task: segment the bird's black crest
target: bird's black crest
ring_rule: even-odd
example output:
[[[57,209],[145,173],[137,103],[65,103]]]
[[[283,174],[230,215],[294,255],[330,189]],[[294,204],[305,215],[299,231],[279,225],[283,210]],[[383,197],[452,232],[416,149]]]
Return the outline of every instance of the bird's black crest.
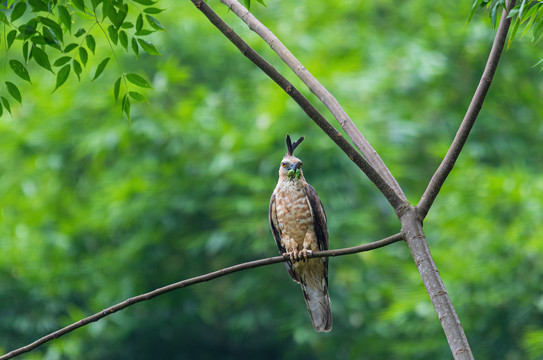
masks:
[[[292,143],[290,137],[288,133],[286,136],[287,151],[287,155],[292,156],[294,151],[297,147],[305,138],[304,136],[303,136],[296,141],[297,142]]]

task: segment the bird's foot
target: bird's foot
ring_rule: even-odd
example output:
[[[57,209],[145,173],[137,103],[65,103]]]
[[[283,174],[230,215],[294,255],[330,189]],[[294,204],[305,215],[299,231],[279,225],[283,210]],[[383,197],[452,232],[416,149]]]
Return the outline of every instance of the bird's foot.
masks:
[[[312,255],[312,250],[306,249],[302,249],[299,253],[299,257],[301,261],[303,259],[305,261],[309,260],[308,259],[308,256]]]
[[[286,252],[282,255],[285,257],[288,257],[293,264],[301,259],[300,256],[301,252],[300,252],[296,249],[291,250],[293,251]]]

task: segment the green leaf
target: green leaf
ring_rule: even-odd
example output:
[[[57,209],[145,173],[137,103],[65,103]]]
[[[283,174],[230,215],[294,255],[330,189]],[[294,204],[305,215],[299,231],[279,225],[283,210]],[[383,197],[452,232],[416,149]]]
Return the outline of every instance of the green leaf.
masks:
[[[121,28],[125,29],[129,29],[135,27],[133,26],[135,25],[130,22],[124,22],[121,26]]]
[[[543,20],[540,20],[538,24],[533,27],[533,31],[532,42],[535,44],[537,44],[543,36]]]
[[[54,89],[53,92],[65,83],[69,76],[71,68],[70,64],[67,64],[62,68],[58,71],[56,79],[56,84]]]
[[[521,4],[519,9],[518,16],[522,21],[524,20],[523,15],[524,8],[526,1],[527,0],[522,0]]]
[[[30,6],[31,6],[33,11],[37,12],[42,11],[49,12],[50,9],[49,8],[48,4],[40,0],[29,0],[28,2]]]
[[[0,12],[0,23],[9,24],[9,21],[5,13],[5,11],[1,11],[3,12]],[[0,5],[0,9],[4,8],[3,7],[3,5]]]
[[[24,57],[25,62],[29,59],[28,56],[29,46],[29,42],[25,42],[23,45],[22,49],[23,55],[23,59]]]
[[[70,12],[62,5],[58,5],[58,9],[59,17],[62,23],[67,29],[71,34],[72,21],[72,18]]]
[[[541,4],[536,4],[532,6],[528,9],[528,10],[523,16],[523,21],[530,18],[538,11],[541,6]],[[534,17],[535,19],[535,16]]]
[[[156,30],[152,30],[142,29],[138,31],[133,35],[138,36],[145,36],[150,34],[154,32]]]
[[[115,11],[112,5],[112,4],[111,0],[103,0],[102,3],[102,16],[103,16],[102,20],[104,20],[107,16],[108,18],[111,11]],[[113,20],[112,21],[113,23]]]
[[[126,74],[126,77],[129,82],[140,87],[147,88],[151,88],[152,90],[152,87],[148,81],[144,78],[137,74],[133,73],[128,73],[130,74]]]
[[[130,97],[135,100],[141,102],[146,102],[146,98],[141,94],[137,92],[131,91],[130,90],[129,95]]]
[[[32,51],[32,56],[38,65],[54,73],[51,67],[51,66],[48,55],[45,51],[38,47],[34,47]]]
[[[7,88],[9,94],[17,101],[21,104],[22,104],[22,99],[21,94],[19,90],[16,85],[11,82],[7,81],[5,81],[5,84]]]
[[[81,28],[75,33],[75,37],[79,37],[85,34],[86,32],[86,30],[82,28]]]
[[[143,50],[151,55],[154,55],[161,56],[161,55],[152,43],[146,40],[139,38],[137,40],[139,45],[141,46]]]
[[[85,8],[84,1],[82,0],[71,0],[72,4],[79,10],[83,12],[85,12]]]
[[[143,5],[150,6],[155,4],[155,1],[149,0],[133,0],[136,2]]]
[[[519,10],[519,9],[520,8],[516,7],[514,8],[508,13],[507,18],[514,18],[517,14],[518,16]]]
[[[136,58],[139,58],[139,48],[137,40],[133,37],[131,41],[131,43],[132,49],[136,56]]]
[[[119,40],[122,46],[127,50],[128,50],[128,37],[125,31],[121,30],[119,32]]]
[[[114,88],[114,94],[115,102],[117,102],[119,94],[120,88],[122,77],[120,77],[115,81]]]
[[[130,100],[127,93],[123,96],[122,103],[122,109],[123,113],[125,113],[129,120],[130,121],[131,121],[130,116]]]
[[[501,2],[496,2],[496,3],[491,10],[491,25],[494,30],[496,28],[497,16],[497,12],[501,4],[499,3]]]
[[[161,23],[154,17],[150,15],[146,15],[146,18],[150,26],[157,30],[161,31],[165,31],[165,30]]]
[[[137,18],[136,23],[136,31],[138,32],[142,29],[143,25],[143,17],[141,13],[140,13]]]
[[[70,52],[79,46],[77,45],[79,44],[74,43],[70,43],[72,44],[69,44],[65,47],[63,52],[65,53],[69,53]]]
[[[91,5],[93,10],[97,10],[96,9],[98,6],[102,1],[103,0],[91,0]]]
[[[86,42],[87,46],[92,53],[94,54],[95,52],[96,43],[94,38],[92,35],[88,34],[86,37]]]
[[[38,22],[35,18],[34,18],[30,20],[25,24],[21,25],[18,29],[23,38],[23,40],[25,40],[32,36],[32,35],[36,33]]]
[[[1,103],[0,106],[0,118],[3,114],[3,111]]]
[[[56,35],[50,28],[44,26],[43,31],[43,36],[45,40],[46,43],[50,46],[62,51],[62,47],[60,42]]]
[[[38,45],[48,45],[48,44],[43,36],[39,35],[35,36],[34,36],[29,40],[31,40],[33,44]]]
[[[69,62],[72,58],[69,56],[64,56],[55,60],[55,61],[53,64],[53,66],[58,67],[62,66]]]
[[[88,58],[88,54],[85,48],[84,47],[80,47],[79,50],[79,56],[81,61],[84,67],[85,66],[86,66]]]
[[[17,30],[11,30],[7,35],[7,48],[9,49],[13,43],[15,39],[17,34]]]
[[[102,60],[102,61],[98,66],[94,76],[92,80],[93,81],[99,77],[104,70],[107,65],[107,64],[110,59],[109,57]]]
[[[27,6],[25,2],[18,2],[14,7],[12,12],[11,15],[11,22],[13,22],[22,16],[23,16],[26,10]]]
[[[118,16],[117,17],[117,12],[113,6],[111,6],[107,11],[107,16],[114,25],[115,23],[116,25]]]
[[[513,41],[515,37],[518,30],[518,28],[520,24],[520,18],[517,17],[512,27],[512,30],[511,30],[509,39],[507,44],[507,48],[508,50]]]
[[[60,25],[54,21],[48,18],[40,16],[41,17],[38,17],[39,21],[44,25],[50,28],[51,30],[60,41],[63,42],[63,34],[64,34]]]
[[[11,116],[11,110],[10,105],[8,99],[2,96],[1,97],[1,101],[4,107],[8,112]]]
[[[148,14],[156,14],[160,13],[164,11],[164,9],[160,9],[155,7],[147,7],[149,8],[145,8],[143,11]]]
[[[473,17],[474,14],[476,10],[479,6],[477,6],[481,4],[482,0],[475,0],[473,4],[469,14],[468,17],[467,22],[470,22]]]
[[[128,11],[128,7],[125,3],[124,6],[118,11],[116,16],[116,20],[114,23],[114,25],[118,28],[120,28],[122,25],[127,15]]]
[[[17,76],[30,83],[32,83],[30,79],[29,74],[26,68],[20,61],[13,59],[9,61],[9,64],[11,68]]]
[[[82,68],[80,63],[75,59],[73,59],[73,66],[74,72],[75,72],[77,76],[79,81],[80,81],[80,75],[82,72]]]
[[[116,27],[112,25],[111,24],[108,28],[108,33],[111,41],[116,45],[117,45],[118,39],[118,35]]]

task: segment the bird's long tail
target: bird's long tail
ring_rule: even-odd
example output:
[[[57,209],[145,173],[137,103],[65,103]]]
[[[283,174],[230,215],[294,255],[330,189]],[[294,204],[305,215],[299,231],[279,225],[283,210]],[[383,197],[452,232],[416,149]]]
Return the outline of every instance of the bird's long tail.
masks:
[[[301,285],[305,300],[313,325],[316,331],[321,332],[327,332],[331,330],[332,326],[332,315],[330,301],[326,281],[323,277],[316,279],[304,279],[301,283]]]

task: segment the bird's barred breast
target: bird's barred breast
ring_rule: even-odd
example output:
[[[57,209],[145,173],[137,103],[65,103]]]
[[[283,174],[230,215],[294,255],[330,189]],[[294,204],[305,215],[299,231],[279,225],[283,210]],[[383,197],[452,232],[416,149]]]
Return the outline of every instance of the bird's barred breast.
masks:
[[[286,181],[279,187],[276,197],[276,207],[277,219],[283,235],[286,235],[296,241],[300,247],[301,245],[309,226],[312,222],[312,216],[310,208],[305,195],[304,189],[298,182]]]

